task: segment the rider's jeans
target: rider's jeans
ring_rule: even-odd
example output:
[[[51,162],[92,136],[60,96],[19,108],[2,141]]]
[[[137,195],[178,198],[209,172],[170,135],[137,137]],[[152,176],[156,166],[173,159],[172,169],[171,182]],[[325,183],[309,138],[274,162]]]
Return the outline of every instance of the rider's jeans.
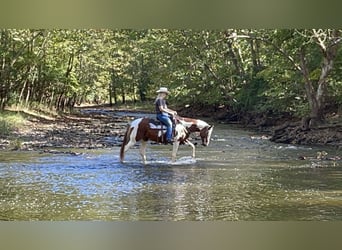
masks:
[[[161,121],[167,128],[166,135],[166,139],[167,141],[171,141],[172,139],[172,122],[168,114],[157,114],[157,119]]]

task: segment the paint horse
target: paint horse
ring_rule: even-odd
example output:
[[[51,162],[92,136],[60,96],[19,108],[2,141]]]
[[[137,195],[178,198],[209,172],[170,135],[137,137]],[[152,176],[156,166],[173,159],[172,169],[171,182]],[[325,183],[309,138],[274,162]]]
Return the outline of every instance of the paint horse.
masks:
[[[166,130],[155,125],[155,121],[148,118],[139,118],[131,122],[126,131],[120,151],[120,159],[123,163],[125,154],[129,148],[133,146],[137,142],[141,141],[140,150],[140,154],[142,158],[144,164],[146,164],[146,151],[147,141],[149,140],[157,142],[162,143],[166,141],[165,134]],[[172,162],[175,162],[178,149],[180,144],[184,144],[188,145],[192,147],[192,157],[195,158],[195,145],[189,141],[190,133],[195,132],[199,132],[202,139],[202,145],[207,146],[209,145],[211,135],[213,127],[203,121],[189,118],[177,117],[176,119],[177,121],[175,127],[175,134],[172,153]]]

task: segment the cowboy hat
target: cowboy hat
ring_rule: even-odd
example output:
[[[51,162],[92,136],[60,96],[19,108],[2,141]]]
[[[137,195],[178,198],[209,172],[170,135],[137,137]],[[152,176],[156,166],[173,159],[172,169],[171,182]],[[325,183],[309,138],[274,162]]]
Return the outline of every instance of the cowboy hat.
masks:
[[[170,94],[170,93],[166,87],[160,87],[160,89],[156,92],[159,93],[163,93]]]

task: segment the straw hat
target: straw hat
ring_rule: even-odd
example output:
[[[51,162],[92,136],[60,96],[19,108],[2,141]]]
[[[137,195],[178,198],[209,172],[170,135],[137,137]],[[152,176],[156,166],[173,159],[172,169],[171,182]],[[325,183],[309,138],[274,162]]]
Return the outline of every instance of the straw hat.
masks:
[[[163,93],[170,94],[170,93],[166,87],[160,87],[160,89],[156,92],[159,93]]]

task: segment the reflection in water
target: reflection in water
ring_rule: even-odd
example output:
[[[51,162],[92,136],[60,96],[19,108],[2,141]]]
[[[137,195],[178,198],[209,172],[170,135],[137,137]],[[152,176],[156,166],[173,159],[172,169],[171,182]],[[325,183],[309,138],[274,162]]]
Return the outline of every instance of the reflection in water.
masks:
[[[179,151],[180,158],[176,164],[169,164],[170,147],[151,145],[148,150],[149,163],[146,167],[141,164],[138,150],[128,151],[126,164],[119,164],[118,153],[119,149],[86,151],[83,155],[76,156],[58,155],[36,155],[29,153],[7,153],[0,157],[0,220],[191,220],[342,220],[342,161],[297,160],[300,155],[315,156],[319,148],[300,147],[274,144],[261,138],[252,139],[251,134],[228,126],[217,125],[214,131],[212,144],[208,147],[197,147],[197,160],[189,159],[191,149],[184,146]],[[331,149],[324,149],[333,155],[339,153]]]

